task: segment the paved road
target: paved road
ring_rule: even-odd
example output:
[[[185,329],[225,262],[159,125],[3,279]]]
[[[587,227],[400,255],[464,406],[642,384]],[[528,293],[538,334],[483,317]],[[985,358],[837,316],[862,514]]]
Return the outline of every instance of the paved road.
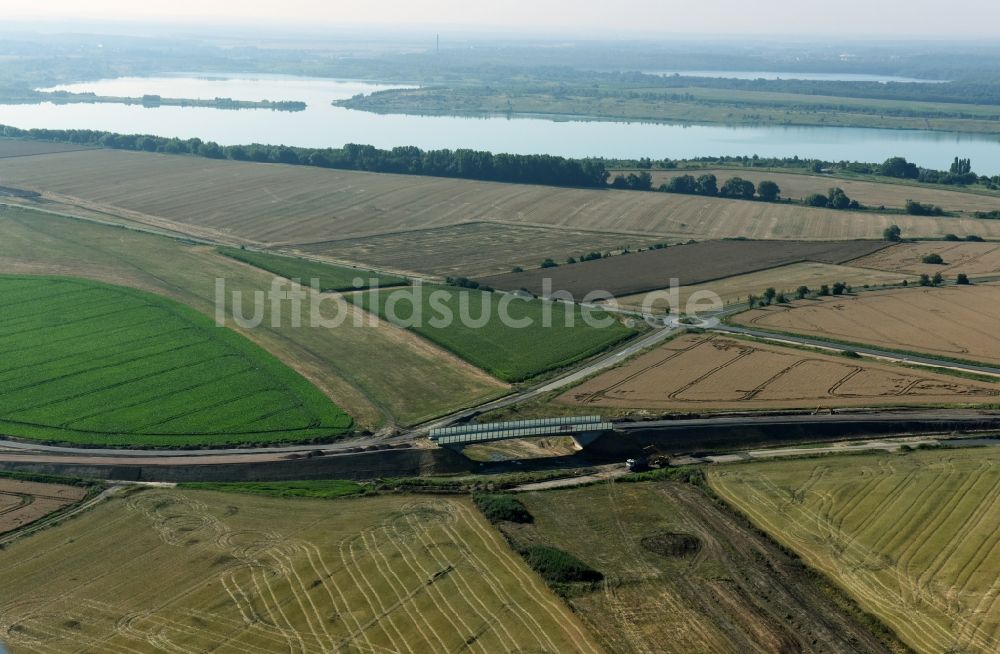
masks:
[[[423,434],[434,428],[441,427],[490,411],[518,404],[573,384],[598,372],[617,365],[626,359],[670,337],[678,332],[677,327],[658,328],[641,338],[627,343],[624,347],[564,375],[527,390],[495,400],[491,402],[451,414],[419,427],[415,432]]]
[[[844,352],[851,351],[863,355],[896,362],[915,364],[924,366],[997,376],[1000,376],[1000,367],[952,362],[914,354],[903,354],[871,347],[838,344],[828,341],[801,336],[774,333],[761,330],[756,330],[732,325],[720,324],[712,330],[749,336],[776,342],[784,342]]]
[[[625,431],[647,429],[682,429],[698,426],[717,426],[754,424],[771,426],[813,424],[856,423],[929,422],[944,424],[974,423],[978,421],[1000,421],[1000,411],[983,411],[968,409],[946,410],[903,410],[866,412],[841,410],[837,413],[751,416],[716,416],[704,418],[616,423],[616,429]]]

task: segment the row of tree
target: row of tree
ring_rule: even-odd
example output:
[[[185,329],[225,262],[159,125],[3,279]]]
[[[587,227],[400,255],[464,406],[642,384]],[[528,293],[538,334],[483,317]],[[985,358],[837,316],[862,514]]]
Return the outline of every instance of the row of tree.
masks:
[[[779,200],[781,191],[779,186],[775,182],[767,180],[762,181],[756,186],[750,181],[737,177],[728,178],[719,188],[717,177],[713,174],[702,175],[697,178],[687,174],[672,178],[667,182],[660,185],[659,190],[662,192],[722,197],[736,199],[752,199],[756,197],[764,201],[773,202]]]
[[[205,158],[315,166],[327,168],[459,178],[492,181],[592,188],[606,187],[609,174],[603,161],[596,159],[571,159],[548,155],[494,154],[490,152],[465,149],[453,150],[428,150],[407,146],[384,150],[368,145],[348,144],[341,148],[304,148],[258,144],[225,146],[195,138],[187,140],[146,135],[128,135],[92,130],[60,130],[38,129],[26,130],[2,126],[0,134],[9,137],[28,137],[36,139],[92,145],[125,150],[197,155]]]
[[[596,158],[573,159],[549,155],[521,155],[462,149],[423,150],[412,145],[383,150],[370,145],[348,144],[340,148],[308,148],[259,144],[224,146],[197,138],[183,139],[92,130],[24,129],[0,125],[0,135],[105,147],[125,150],[194,155],[208,158],[311,166],[339,169],[459,178],[491,181],[591,188],[606,188],[610,175],[607,168],[613,161]],[[892,157],[881,165],[849,164],[849,169],[855,172],[877,173],[885,176],[946,184],[971,184],[979,182],[991,187],[1000,185],[1000,178],[981,178],[971,171],[971,160],[956,158],[949,172],[921,168],[901,157]],[[757,188],[749,181],[734,176],[719,187],[715,175],[682,175],[659,187],[660,191],[736,198],[778,201],[781,189],[773,181],[763,181]],[[643,169],[638,173],[619,174],[609,183],[613,189],[652,190],[652,176]],[[802,165],[807,161],[795,158],[765,160],[768,165]],[[758,164],[758,157],[722,157],[726,161]],[[813,161],[813,167],[823,171],[825,162]],[[830,205],[839,204],[839,197],[830,199]],[[651,167],[653,163],[646,158],[641,164]],[[660,167],[669,167],[670,161],[665,159]]]
[[[852,292],[852,287],[847,283],[839,281],[831,285],[825,284],[821,285],[819,289],[815,291],[804,285],[799,286],[794,293],[794,298],[800,300],[812,296],[818,297],[839,296]],[[787,304],[791,299],[783,292],[779,292],[773,287],[769,287],[759,296],[752,294],[748,296],[748,303],[750,308],[775,304]]]
[[[808,206],[835,209],[839,210],[852,209],[860,209],[862,207],[858,201],[848,197],[846,193],[839,187],[829,188],[827,195],[815,193],[804,198],[803,202]]]

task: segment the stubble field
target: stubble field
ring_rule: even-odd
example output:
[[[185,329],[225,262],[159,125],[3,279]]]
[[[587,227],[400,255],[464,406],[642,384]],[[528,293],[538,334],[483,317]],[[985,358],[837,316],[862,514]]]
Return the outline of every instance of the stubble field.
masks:
[[[778,184],[781,190],[781,197],[800,200],[814,193],[826,194],[831,187],[841,187],[849,197],[868,207],[904,208],[907,200],[938,205],[949,211],[975,212],[1000,209],[1000,197],[945,189],[921,187],[909,184],[897,183],[886,177],[886,183],[858,180],[841,179],[828,176],[764,171],[757,169],[695,169],[687,170],[653,171],[654,188],[674,177],[687,174],[697,177],[706,174],[715,174],[721,185],[727,178],[738,177],[751,181],[756,185],[765,180],[769,180]]]
[[[359,651],[378,652],[600,652],[578,619],[554,596],[464,498],[406,496],[339,500],[277,499],[199,491],[147,490],[101,504],[84,515],[1,550],[0,639],[15,651],[28,653],[164,651],[238,653]]]
[[[92,149],[86,146],[30,140],[0,138],[0,159],[66,152]]]
[[[766,409],[929,405],[938,404],[986,404],[1000,402],[1000,385],[967,380],[939,374],[727,337],[689,334],[679,337],[614,369],[587,380],[558,397],[558,403],[583,406],[698,412],[704,410],[762,410]]]
[[[1000,364],[1000,335],[995,328],[1000,320],[1000,285],[984,284],[963,287],[913,288],[878,291],[856,295],[794,302],[788,305],[773,306],[741,313],[733,318],[734,322],[750,327],[774,330],[887,348],[924,353],[939,357]]]
[[[962,272],[972,277],[1000,275],[1000,244],[990,243],[921,242],[919,243],[902,243],[851,262],[855,266],[915,275],[924,274],[932,275],[938,272],[950,277]],[[928,254],[938,254],[943,258],[944,264],[924,264],[922,258]]]
[[[930,653],[951,652],[988,653],[1000,651],[1000,533],[997,529],[997,510],[1000,487],[1000,458],[995,447],[892,455],[836,457],[727,466],[713,471],[709,477],[712,488],[760,527],[842,587],[867,611],[876,615],[916,651]]]
[[[759,296],[768,288],[775,288],[777,292],[792,296],[798,287],[804,285],[815,292],[824,284],[831,285],[839,281],[860,289],[866,284],[872,286],[900,284],[904,279],[910,282],[916,280],[916,275],[911,273],[899,273],[855,267],[855,262],[845,265],[803,262],[742,275],[737,275],[718,280],[679,288],[680,310],[684,311],[689,297],[700,291],[709,291],[719,296],[725,304],[746,301],[750,293]],[[617,297],[619,305],[640,309],[648,301],[653,311],[664,312],[665,303],[656,299],[662,297],[661,291]]]
[[[105,212],[107,218],[210,238],[227,243],[286,247],[479,221],[649,235],[665,238],[704,240],[733,237],[791,239],[878,239],[890,224],[897,223],[909,237],[941,236],[949,232],[1000,237],[1000,222],[960,218],[934,218],[831,211],[795,206],[645,192],[577,189],[319,169],[307,167],[211,160],[202,158],[107,150],[96,150],[0,160],[0,184],[44,192],[49,201],[60,201],[76,210]]]
[[[48,484],[3,477],[0,477],[0,535],[10,532],[52,513],[67,507],[83,499],[87,492],[85,488],[60,484]]]
[[[509,272],[515,265],[526,269],[537,268],[547,257],[561,263],[571,256],[576,257],[595,251],[602,253],[619,250],[626,246],[633,249],[646,246],[656,241],[653,237],[588,231],[478,222],[441,228],[386,234],[359,239],[338,240],[300,247],[299,251],[338,260],[356,262],[383,270],[412,272],[443,277],[450,276],[478,277]]]
[[[526,493],[517,495],[536,519],[532,525],[505,524],[504,529],[526,544],[540,542],[568,551],[602,572],[605,578],[596,589],[571,593],[568,602],[609,652],[649,653],[736,652],[767,654],[775,652],[883,652],[890,651],[840,610],[800,565],[740,522],[694,485],[673,482],[651,483],[608,483],[583,488]]]

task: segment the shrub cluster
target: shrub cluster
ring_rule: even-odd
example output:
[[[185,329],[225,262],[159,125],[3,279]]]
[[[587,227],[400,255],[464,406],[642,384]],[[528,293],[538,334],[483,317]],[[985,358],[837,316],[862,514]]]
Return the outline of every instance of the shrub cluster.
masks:
[[[491,523],[505,521],[519,523],[533,523],[533,517],[523,504],[510,494],[490,493],[474,493],[473,500],[477,507]]]

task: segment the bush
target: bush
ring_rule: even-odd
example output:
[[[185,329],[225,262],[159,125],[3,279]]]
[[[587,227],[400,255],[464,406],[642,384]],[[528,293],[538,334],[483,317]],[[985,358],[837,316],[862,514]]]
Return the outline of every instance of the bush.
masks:
[[[829,202],[829,198],[826,195],[815,193],[808,196],[804,199],[804,202],[807,206],[824,208],[828,206]]]
[[[477,493],[473,495],[473,500],[477,507],[491,523],[505,521],[519,523],[533,523],[533,517],[520,501],[508,494],[499,494]]]
[[[964,273],[959,273],[956,278],[956,284],[961,285],[968,285],[971,283],[968,278],[968,276]]]
[[[960,238],[956,235],[951,233],[944,235],[944,240],[947,241],[955,242],[956,241],[960,241]]]
[[[977,235],[975,235],[969,234],[971,235],[967,235],[965,240],[971,242],[983,242],[984,240],[983,238]]]
[[[926,203],[922,203],[911,200],[906,200],[905,210],[907,214],[919,216],[941,216],[945,214],[941,207]]]
[[[549,583],[598,582],[603,579],[603,574],[566,552],[552,547],[541,545],[531,545],[521,550],[521,554],[525,561]]]
[[[943,265],[944,261],[940,255],[936,253],[931,253],[923,256],[921,261],[925,264]]]
[[[556,267],[559,265],[552,259],[547,257],[541,264],[540,268],[551,268]]]
[[[448,285],[463,288],[476,289],[480,289],[481,285],[477,282],[464,277],[447,277],[446,282]]]
[[[901,228],[897,225],[894,224],[887,228],[883,232],[883,240],[893,242],[897,242],[901,240]]]

